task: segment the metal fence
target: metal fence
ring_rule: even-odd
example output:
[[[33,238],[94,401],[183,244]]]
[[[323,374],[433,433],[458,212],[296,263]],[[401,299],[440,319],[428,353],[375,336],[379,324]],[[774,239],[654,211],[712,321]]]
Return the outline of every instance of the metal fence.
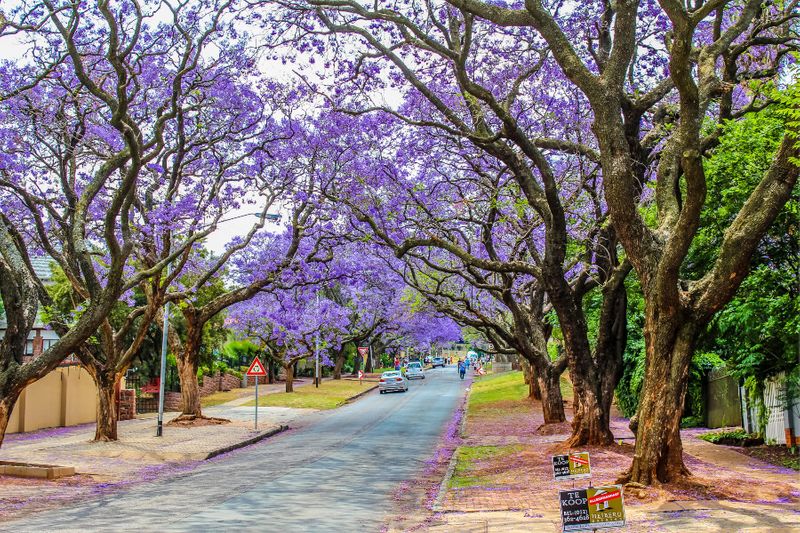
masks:
[[[137,371],[128,371],[125,377],[126,388],[136,390],[136,413],[146,413],[157,412],[158,408],[159,388],[159,379],[140,375]],[[165,392],[180,392],[179,380],[176,369],[168,367],[165,388]]]
[[[125,377],[126,388],[136,390],[136,413],[149,413],[158,411],[158,392],[159,386],[158,379],[154,380],[129,372]]]

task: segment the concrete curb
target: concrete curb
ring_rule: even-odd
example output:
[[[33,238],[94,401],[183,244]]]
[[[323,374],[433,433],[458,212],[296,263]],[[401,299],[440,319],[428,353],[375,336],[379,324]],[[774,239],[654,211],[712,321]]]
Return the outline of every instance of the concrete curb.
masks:
[[[464,439],[466,438],[466,434],[465,430],[468,416],[468,409],[472,388],[472,384],[470,383],[466,390],[466,397],[463,404],[463,414],[459,424],[458,434],[459,438]]]
[[[68,466],[63,466],[27,463],[10,461],[0,461],[0,475],[5,475],[14,477],[38,479],[47,479],[51,480],[74,475],[76,473],[74,467]]]
[[[437,512],[442,512],[442,501],[447,492],[449,482],[452,477],[453,476],[457,461],[457,447],[452,455],[446,472],[437,492],[437,495],[431,508],[432,511]]]
[[[344,405],[351,403],[355,401],[361,397],[378,388],[378,384],[376,384],[369,387],[363,391],[345,400]]]
[[[289,425],[279,425],[279,426],[250,438],[209,452],[203,460],[207,460],[217,456],[255,443],[275,435],[289,429]]]

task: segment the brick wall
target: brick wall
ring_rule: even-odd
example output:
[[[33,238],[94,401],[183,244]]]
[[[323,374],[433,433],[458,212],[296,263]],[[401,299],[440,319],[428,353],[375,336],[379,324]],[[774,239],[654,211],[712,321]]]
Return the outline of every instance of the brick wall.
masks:
[[[121,389],[119,397],[119,405],[118,420],[129,420],[135,418],[136,412],[136,397],[134,389]]]
[[[245,376],[247,380],[247,386],[254,386],[256,378],[251,376]],[[267,376],[257,377],[259,385],[260,384],[267,384]],[[239,385],[237,385],[237,387],[241,387],[241,380],[239,380]]]
[[[227,373],[222,375],[217,373],[203,376],[203,383],[200,387],[200,398],[217,392],[241,387],[241,379],[233,375]],[[165,392],[165,410],[170,411],[177,411],[182,410],[182,400],[180,392]],[[260,381],[260,383],[265,383],[265,381]],[[251,383],[253,378],[250,378]]]
[[[178,411],[182,410],[182,398],[180,392],[165,392],[165,405],[164,407],[165,411]]]
[[[203,376],[203,383],[200,388],[200,397],[206,396],[215,392],[228,390],[241,387],[241,379],[228,373],[220,375],[219,371],[217,373]]]

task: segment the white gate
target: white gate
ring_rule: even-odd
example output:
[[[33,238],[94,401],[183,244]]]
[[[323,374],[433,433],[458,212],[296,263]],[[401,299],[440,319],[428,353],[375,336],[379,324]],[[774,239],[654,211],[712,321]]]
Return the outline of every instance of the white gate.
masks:
[[[764,403],[769,412],[769,416],[765,434],[765,440],[767,443],[786,444],[785,426],[784,421],[785,401],[784,374],[782,373],[771,378],[765,382],[764,397]]]

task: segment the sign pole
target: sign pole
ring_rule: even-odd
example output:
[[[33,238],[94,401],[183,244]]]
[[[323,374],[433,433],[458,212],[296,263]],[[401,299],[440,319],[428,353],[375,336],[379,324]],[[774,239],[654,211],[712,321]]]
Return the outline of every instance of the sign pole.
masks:
[[[246,376],[253,376],[255,380],[255,405],[254,427],[256,431],[258,427],[258,393],[259,377],[264,376],[268,376],[264,366],[257,355],[246,372]]]

